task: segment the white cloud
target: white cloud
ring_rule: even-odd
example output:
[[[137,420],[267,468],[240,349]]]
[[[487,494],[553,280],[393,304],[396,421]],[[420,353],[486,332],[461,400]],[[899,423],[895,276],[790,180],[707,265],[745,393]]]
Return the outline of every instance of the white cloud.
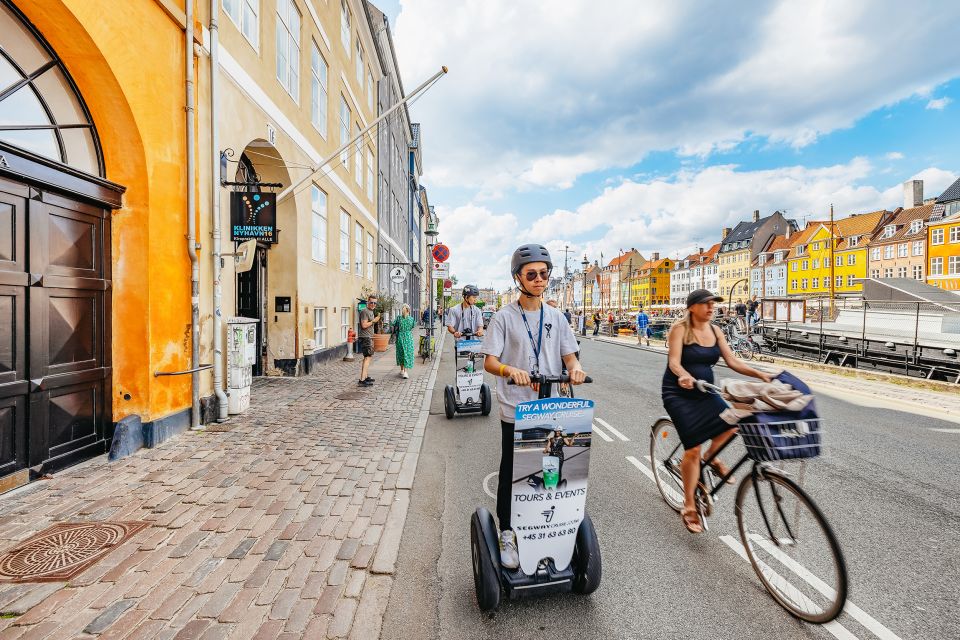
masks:
[[[511,213],[495,214],[484,206],[466,205],[454,208],[437,205],[436,212],[440,222],[438,239],[450,248],[451,274],[457,277],[459,287],[469,283],[484,287],[496,282],[509,282],[509,258],[518,235],[519,225],[516,217]]]
[[[415,85],[445,63],[451,70],[411,111],[424,125],[427,180],[432,186],[476,188],[491,199],[513,189],[568,188],[580,175],[601,169],[631,166],[653,150],[671,150],[700,158],[757,136],[801,148],[826,132],[850,126],[870,111],[926,92],[960,73],[960,61],[948,47],[930,47],[931,33],[960,18],[960,4],[926,0],[911,5],[911,20],[903,20],[902,7],[894,1],[802,2],[787,0],[760,9],[752,2],[715,3],[606,0],[601,11],[592,0],[570,0],[560,3],[519,3],[514,0],[455,2],[447,0],[402,0],[395,41],[406,84]]]
[[[896,151],[886,153],[884,157],[889,160],[900,160],[904,158],[904,154]]]
[[[942,110],[953,101],[948,97],[942,97],[944,98],[933,99],[929,100],[925,108],[929,110]]]

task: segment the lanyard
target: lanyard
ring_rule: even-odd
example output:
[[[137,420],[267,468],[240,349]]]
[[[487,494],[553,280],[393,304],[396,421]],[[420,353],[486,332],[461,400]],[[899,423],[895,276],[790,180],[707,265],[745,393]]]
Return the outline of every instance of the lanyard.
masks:
[[[541,301],[540,310],[540,323],[538,340],[535,344],[531,329],[523,309],[518,301],[518,306],[526,328],[536,362],[536,373],[539,373],[539,356],[541,351],[543,334],[544,314],[543,304]]]
[[[475,324],[473,321],[475,318],[476,310],[474,306],[469,305],[464,308],[463,304],[461,304],[461,315],[460,322],[461,326],[458,328],[462,331],[464,328],[468,328],[472,331],[474,330]],[[465,309],[468,309],[471,311],[469,320],[471,321],[469,325],[466,327],[463,324],[467,319],[464,313]]]

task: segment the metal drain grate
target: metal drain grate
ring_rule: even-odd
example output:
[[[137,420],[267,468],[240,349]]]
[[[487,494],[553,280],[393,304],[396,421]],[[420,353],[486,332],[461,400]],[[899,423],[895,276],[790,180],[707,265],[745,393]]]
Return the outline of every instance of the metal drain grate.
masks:
[[[83,523],[63,523],[55,525],[29,538],[16,547],[0,556],[0,582],[32,582],[67,581],[101,559],[120,544],[150,524],[145,522],[87,522]]]

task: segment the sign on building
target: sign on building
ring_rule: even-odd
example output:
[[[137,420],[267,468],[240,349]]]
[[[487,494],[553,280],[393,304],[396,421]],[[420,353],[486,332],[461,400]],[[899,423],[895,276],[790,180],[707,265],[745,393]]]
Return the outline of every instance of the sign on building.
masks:
[[[231,229],[231,240],[238,241],[244,241],[253,239],[270,243],[277,243],[276,226],[276,205],[274,193],[242,191],[236,191],[230,193]]]

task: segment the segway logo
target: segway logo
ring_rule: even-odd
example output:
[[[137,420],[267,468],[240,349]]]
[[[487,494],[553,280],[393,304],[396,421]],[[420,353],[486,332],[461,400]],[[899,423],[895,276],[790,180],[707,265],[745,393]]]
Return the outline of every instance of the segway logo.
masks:
[[[540,513],[545,517],[547,523],[550,523],[552,521],[555,514],[555,505],[548,510],[545,510]]]

